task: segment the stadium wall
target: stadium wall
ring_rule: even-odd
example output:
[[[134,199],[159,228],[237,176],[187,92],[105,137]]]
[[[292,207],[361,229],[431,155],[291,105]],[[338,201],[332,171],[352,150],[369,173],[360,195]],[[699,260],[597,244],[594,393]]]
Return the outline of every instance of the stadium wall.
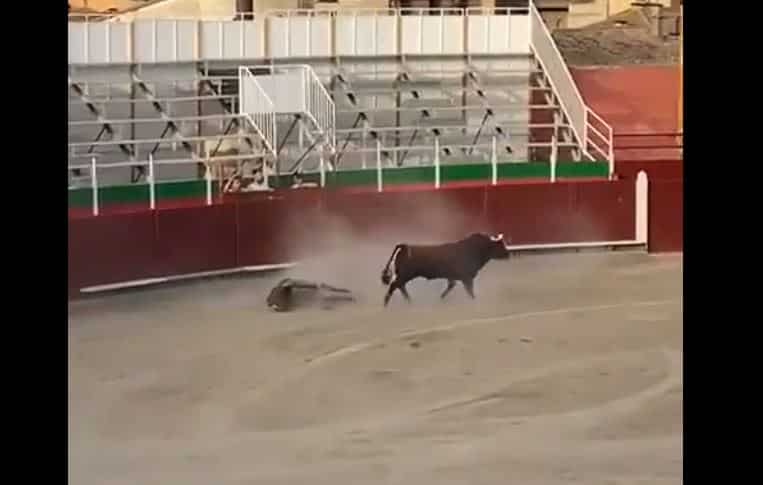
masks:
[[[68,241],[68,279],[71,297],[84,287],[166,276],[289,262],[302,254],[296,251],[307,246],[317,248],[327,242],[336,223],[362,237],[381,241],[386,234],[405,234],[430,240],[460,237],[471,231],[501,231],[511,236],[514,244],[635,240],[635,180],[564,182],[382,193],[354,193],[338,190],[305,189],[251,194],[218,205],[136,212],[70,219]],[[442,219],[443,208],[447,208],[447,223]],[[658,191],[659,196],[670,199]]]

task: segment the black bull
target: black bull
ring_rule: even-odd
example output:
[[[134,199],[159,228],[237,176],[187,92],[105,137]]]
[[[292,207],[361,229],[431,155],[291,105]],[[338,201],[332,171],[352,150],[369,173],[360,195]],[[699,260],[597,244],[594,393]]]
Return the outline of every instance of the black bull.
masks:
[[[387,305],[391,296],[398,289],[409,302],[410,298],[405,286],[409,281],[421,277],[429,280],[436,279],[447,279],[447,287],[440,297],[444,298],[453,289],[456,281],[461,281],[470,298],[475,298],[473,287],[474,280],[480,270],[492,259],[505,259],[509,257],[510,251],[502,234],[495,236],[479,233],[475,233],[459,241],[437,245],[416,245],[400,244],[396,245],[390,258],[383,270],[381,278],[383,284],[389,287],[384,299],[384,305]]]

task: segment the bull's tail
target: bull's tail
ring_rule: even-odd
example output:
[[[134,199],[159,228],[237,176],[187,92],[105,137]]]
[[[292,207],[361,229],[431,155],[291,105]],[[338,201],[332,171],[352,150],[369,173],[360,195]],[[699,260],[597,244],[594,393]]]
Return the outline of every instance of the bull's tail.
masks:
[[[396,260],[399,253],[405,246],[404,244],[399,244],[395,246],[395,247],[389,259],[382,272],[381,280],[384,285],[388,285],[392,282],[396,272]]]

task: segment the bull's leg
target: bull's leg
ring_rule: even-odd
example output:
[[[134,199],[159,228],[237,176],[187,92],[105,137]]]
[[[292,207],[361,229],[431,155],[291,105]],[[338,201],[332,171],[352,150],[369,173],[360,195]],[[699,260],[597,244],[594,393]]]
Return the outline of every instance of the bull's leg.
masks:
[[[463,285],[466,291],[472,299],[476,299],[475,298],[473,287],[473,279],[464,279],[466,280],[462,280]]]
[[[412,302],[411,301],[411,299],[406,289],[404,284],[398,287],[400,291],[403,295],[408,303]]]
[[[394,283],[390,285],[389,286],[388,290],[384,297],[384,306],[386,307],[393,293],[397,287]]]
[[[441,299],[444,299],[449,292],[453,289],[455,285],[455,281],[449,279],[447,283],[447,287],[441,295]]]

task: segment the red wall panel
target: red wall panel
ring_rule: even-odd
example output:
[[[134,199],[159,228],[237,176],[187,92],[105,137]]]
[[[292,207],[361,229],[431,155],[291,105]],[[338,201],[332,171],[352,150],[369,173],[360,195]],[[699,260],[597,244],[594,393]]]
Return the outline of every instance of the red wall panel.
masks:
[[[487,188],[487,211],[486,215],[490,229],[494,232],[501,232],[510,237],[514,244],[548,243],[566,241],[567,235],[575,233],[568,228],[572,205],[570,184],[560,182],[555,184],[502,186]]]
[[[153,214],[148,212],[114,215],[105,215],[83,219],[73,219],[69,220],[68,243],[68,279],[70,288],[80,288],[88,286],[145,278],[159,274],[162,270],[157,265],[154,248],[155,235]]]
[[[156,248],[157,264],[163,275],[171,275],[216,270],[236,267],[236,233],[235,206],[230,204],[160,210],[156,211]]]
[[[321,203],[321,191],[310,189],[281,191],[256,197],[239,199],[237,206],[237,219],[238,265],[243,266],[269,264],[286,262],[299,257],[304,247],[310,247],[310,240],[317,238],[317,230],[320,226],[319,219],[319,211]]]
[[[324,209],[326,216],[346,230],[350,230],[357,237],[373,238],[380,241],[391,242],[400,237],[437,239],[450,237],[472,231],[485,230],[485,222],[483,218],[485,199],[485,189],[481,187],[417,191],[413,192],[369,193],[356,193],[326,192],[324,199]]]
[[[667,252],[682,251],[683,247],[683,182],[681,178],[672,180],[658,180],[650,181],[649,188],[649,252]]]
[[[633,181],[624,180],[601,184],[576,184],[572,186],[576,194],[572,216],[567,224],[574,229],[574,234],[569,235],[569,241],[606,241],[629,240],[635,239],[635,185]]]
[[[489,188],[488,193],[487,217],[493,231],[501,231],[511,236],[513,243],[520,244],[620,240],[633,239],[635,235],[635,185],[631,180],[602,183],[562,183],[533,186],[512,186]]]

